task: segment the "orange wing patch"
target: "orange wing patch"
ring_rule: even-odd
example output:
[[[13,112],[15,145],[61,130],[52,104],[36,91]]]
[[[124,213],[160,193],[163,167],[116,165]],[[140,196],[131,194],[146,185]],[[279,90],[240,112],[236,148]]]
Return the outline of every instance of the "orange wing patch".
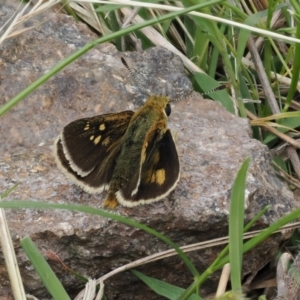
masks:
[[[157,185],[162,185],[165,181],[166,180],[165,173],[165,169],[160,169],[158,170],[152,174],[151,178],[151,182],[154,183],[159,184]]]

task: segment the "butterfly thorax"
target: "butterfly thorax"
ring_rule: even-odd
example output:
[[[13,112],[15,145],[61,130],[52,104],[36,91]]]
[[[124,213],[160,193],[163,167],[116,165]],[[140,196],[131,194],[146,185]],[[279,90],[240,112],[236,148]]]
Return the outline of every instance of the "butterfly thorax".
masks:
[[[152,95],[154,96],[150,96],[143,107],[140,108],[140,110],[142,110],[146,107],[148,106],[155,109],[162,111],[164,111],[165,108],[170,101],[169,97],[164,96]]]

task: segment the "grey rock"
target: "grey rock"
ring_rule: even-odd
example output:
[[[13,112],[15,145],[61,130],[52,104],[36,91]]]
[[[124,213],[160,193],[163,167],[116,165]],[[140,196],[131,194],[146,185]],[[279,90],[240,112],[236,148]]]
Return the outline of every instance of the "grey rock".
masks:
[[[218,103],[204,99],[196,94],[190,95],[191,85],[185,75],[180,59],[162,47],[153,48],[141,53],[119,53],[110,43],[96,47],[62,71],[3,116],[0,123],[1,142],[0,173],[0,185],[3,192],[18,181],[19,187],[6,199],[39,200],[47,202],[85,204],[101,209],[105,195],[89,195],[71,183],[56,167],[51,148],[55,138],[66,124],[78,118],[137,108],[152,93],[168,93],[174,101],[168,126],[178,135],[177,144],[181,165],[181,178],[174,192],[164,200],[153,204],[130,208],[118,206],[115,212],[141,222],[161,232],[180,245],[185,245],[228,235],[228,214],[231,188],[238,170],[245,158],[252,157],[247,179],[246,222],[267,205],[271,205],[269,212],[260,220],[255,229],[266,227],[294,208],[293,196],[285,184],[274,175],[268,148],[249,136],[249,121],[230,114]],[[168,249],[167,245],[142,231],[101,217],[71,211],[18,209],[6,211],[25,287],[28,292],[42,299],[48,298],[46,292],[19,245],[18,240],[28,234],[45,254],[56,253],[68,267],[85,276],[98,278],[115,268],[142,257]],[[96,37],[85,25],[75,22],[71,17],[55,14],[47,14],[48,21],[37,28],[4,43],[0,48],[2,63],[0,90],[2,104],[16,94],[63,58]],[[105,292],[108,299],[160,299],[128,271],[107,280]],[[173,257],[139,268],[143,273],[186,288],[194,279],[179,259]],[[277,246],[284,239],[278,235],[269,239],[260,248],[245,255],[243,274],[254,272],[267,260],[259,254]],[[189,255],[200,273],[214,261],[221,247],[193,252]],[[74,293],[81,284],[75,277],[67,273],[58,262],[49,262],[66,288]],[[10,288],[2,256],[0,256],[0,296],[10,295]],[[200,292],[204,295],[213,292],[218,278],[214,274]],[[125,56],[138,81],[128,74],[128,70],[121,64],[120,56]],[[0,4],[0,12],[9,9],[10,4]],[[0,14],[0,23],[7,17]]]

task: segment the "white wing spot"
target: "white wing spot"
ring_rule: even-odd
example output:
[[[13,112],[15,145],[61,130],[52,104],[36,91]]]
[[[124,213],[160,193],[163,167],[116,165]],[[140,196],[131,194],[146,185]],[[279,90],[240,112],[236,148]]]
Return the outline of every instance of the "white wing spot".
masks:
[[[90,129],[90,125],[89,122],[87,122],[84,129],[85,131]]]
[[[105,129],[106,128],[104,123],[100,125],[99,128],[100,131],[104,131]]]
[[[99,136],[95,138],[94,143],[96,145],[100,142],[101,138],[101,135],[99,135]]]

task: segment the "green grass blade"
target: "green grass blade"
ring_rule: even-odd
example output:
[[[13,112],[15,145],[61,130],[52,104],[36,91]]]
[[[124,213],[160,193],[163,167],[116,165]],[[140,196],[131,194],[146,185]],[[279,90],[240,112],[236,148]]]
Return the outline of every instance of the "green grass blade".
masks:
[[[299,78],[300,66],[300,44],[297,43],[295,46],[294,60],[293,62],[292,79],[291,84],[289,87],[288,96],[287,94],[286,102],[285,106],[283,110],[284,112],[287,111],[293,99],[294,95],[297,90],[298,82]],[[299,40],[300,38],[300,25],[299,23],[296,27],[296,36]]]
[[[10,188],[0,195],[0,200],[8,196],[19,184],[20,183],[16,183],[13,187]]]
[[[109,4],[105,4],[100,6],[95,9],[95,12],[102,12],[106,13],[107,12],[112,11],[125,7],[130,7],[128,6],[123,5]]]
[[[68,295],[60,282],[50,267],[47,262],[31,239],[27,236],[20,241],[21,245],[41,279],[44,285],[48,291],[55,300],[69,300],[71,299]]]
[[[300,217],[300,208],[296,210],[285,216],[275,223],[271,225],[263,231],[253,238],[251,239],[243,245],[243,253],[245,253],[252,249],[260,243],[266,239],[273,233],[278,230],[283,226],[295,220]],[[180,296],[179,300],[187,299],[209,276],[229,262],[229,255],[220,260],[218,264],[215,264],[213,268],[211,267],[206,270],[199,276],[195,277],[195,280],[185,292]],[[1,202],[0,205],[1,207]]]
[[[229,261],[230,256],[231,267],[231,273],[232,287],[233,291],[240,293],[241,289],[241,272],[243,247],[243,232],[246,232],[266,211],[269,207],[266,207],[258,213],[252,221],[243,230],[244,222],[244,200],[246,181],[246,177],[249,164],[251,158],[247,158],[243,163],[234,182],[231,199],[229,226],[229,245],[224,248],[209,268],[195,280],[187,290],[183,293],[179,299],[186,299],[213,273],[224,265],[224,257]],[[230,246],[229,257],[227,253]]]
[[[271,205],[267,205],[246,225],[244,229],[244,233],[248,231],[264,214],[270,209]]]
[[[231,269],[231,282],[233,291],[241,291],[241,281],[242,259],[243,239],[244,217],[244,204],[246,184],[246,179],[248,167],[250,162],[250,158],[247,158],[243,163],[238,173],[233,185],[231,198],[230,205],[229,228],[229,253]]]
[[[184,291],[184,289],[173,285],[154,278],[147,276],[142,273],[135,270],[131,270],[135,276],[136,276],[152,289],[154,291],[159,295],[171,300],[176,300]],[[187,299],[191,300],[199,300],[203,299],[199,296],[194,294]]]
[[[291,128],[296,128],[300,126],[300,118],[298,117],[292,117],[290,118],[284,119],[279,123],[282,125]],[[277,138],[277,136],[271,133],[268,133],[263,141],[264,144],[267,144],[271,142],[275,139]],[[287,132],[289,130],[286,128],[277,128],[277,130],[283,133]],[[299,113],[298,111],[296,112],[292,112],[295,113]]]
[[[250,34],[251,36],[251,31],[245,29],[241,29],[239,33],[238,40],[237,38],[238,44],[236,60],[238,64],[238,68],[239,70],[239,66],[242,61],[242,59]],[[263,10],[251,15],[244,20],[244,24],[246,24],[252,26],[259,26],[262,19],[267,16],[268,12],[268,10]]]
[[[283,217],[279,220],[265,229],[260,233],[259,234],[248,241],[243,245],[243,253],[245,253],[249,251],[269,237],[273,233],[278,230],[285,225],[295,220],[300,217],[300,207],[287,215]],[[223,266],[224,264],[229,262],[229,258],[228,256],[226,257],[220,261],[220,264],[215,268],[217,269]]]
[[[91,207],[83,205],[67,204],[56,204],[40,202],[30,201],[0,201],[0,207],[5,208],[12,208],[19,209],[23,208],[42,209],[64,209],[72,211],[77,211],[97,215],[115,220],[123,223],[127,225],[141,229],[158,238],[175,249],[178,254],[187,267],[193,275],[193,276],[197,276],[199,274],[197,270],[193,264],[182,250],[171,240],[155,230],[149,227],[131,219],[122,216],[105,210],[98,209]]]
[[[245,233],[246,232],[264,215],[270,207],[270,205],[268,205],[259,212],[245,227],[243,232]],[[224,258],[228,253],[229,249],[229,245],[227,245],[220,253],[216,259],[215,260],[210,267],[212,269],[219,264],[220,260]]]

